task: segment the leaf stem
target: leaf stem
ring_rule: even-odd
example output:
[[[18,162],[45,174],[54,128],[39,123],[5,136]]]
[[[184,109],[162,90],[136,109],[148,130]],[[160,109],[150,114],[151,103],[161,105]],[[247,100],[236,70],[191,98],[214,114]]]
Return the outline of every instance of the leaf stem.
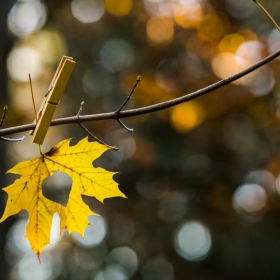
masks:
[[[44,161],[44,155],[41,149],[41,145],[39,143],[38,145],[39,151],[41,155],[41,159],[43,163]]]

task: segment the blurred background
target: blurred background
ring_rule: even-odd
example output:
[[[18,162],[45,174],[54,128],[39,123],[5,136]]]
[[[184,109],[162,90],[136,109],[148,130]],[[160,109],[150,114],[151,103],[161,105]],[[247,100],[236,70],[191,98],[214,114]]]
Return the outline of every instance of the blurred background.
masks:
[[[119,152],[109,151],[93,163],[108,170],[121,172],[113,177],[128,199],[116,198],[106,199],[104,205],[93,198],[82,198],[100,217],[89,217],[92,227],[86,228],[84,239],[75,234],[58,236],[59,217],[54,215],[51,243],[42,254],[40,265],[24,236],[28,216],[24,211],[0,224],[0,279],[40,280],[85,279],[101,280],[262,279],[276,279],[280,277],[280,91],[280,63],[277,59],[262,68],[234,83],[200,98],[167,110],[122,120],[135,131],[131,134],[113,120],[85,123],[86,127],[105,142],[120,148]],[[280,47],[280,35],[264,14],[250,0],[63,0],[59,1],[9,0],[0,3],[0,106],[8,105],[9,109],[3,128],[33,122],[34,116],[27,73],[32,76],[35,99],[38,109],[62,55],[72,56],[77,63],[55,116],[56,118],[77,115],[81,100],[86,102],[82,114],[109,112],[118,109],[132,88],[138,75],[143,78],[127,108],[136,108],[172,99],[199,89],[246,68]],[[19,143],[0,142],[0,174],[1,188],[11,184],[17,176],[4,173],[18,162],[38,156],[38,149],[26,132],[27,139]],[[71,186],[71,178],[57,171],[54,176],[45,180],[43,186],[45,196],[65,205]],[[77,124],[50,128],[43,147],[45,153],[58,142],[73,136],[73,144],[87,135]],[[277,0],[261,0],[262,4],[269,10],[276,21],[280,24],[280,6]],[[6,194],[1,190],[1,213],[6,204]]]

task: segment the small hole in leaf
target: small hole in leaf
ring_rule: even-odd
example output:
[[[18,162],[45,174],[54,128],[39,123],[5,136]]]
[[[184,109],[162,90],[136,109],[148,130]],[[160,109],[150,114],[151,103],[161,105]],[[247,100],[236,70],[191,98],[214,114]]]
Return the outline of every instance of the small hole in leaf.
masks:
[[[42,189],[43,195],[47,198],[64,206],[66,206],[68,202],[70,191],[71,190],[72,182],[71,177],[66,174],[62,172],[55,172],[52,176],[45,179],[42,184]]]

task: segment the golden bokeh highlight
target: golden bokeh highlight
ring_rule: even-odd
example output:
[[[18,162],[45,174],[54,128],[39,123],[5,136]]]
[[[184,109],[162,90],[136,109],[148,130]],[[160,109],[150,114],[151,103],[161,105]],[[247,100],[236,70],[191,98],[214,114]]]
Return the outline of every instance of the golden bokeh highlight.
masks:
[[[110,14],[116,17],[120,17],[125,16],[129,14],[133,6],[133,1],[131,0],[123,0],[119,1],[113,0],[104,0],[104,3],[106,11]]]
[[[245,40],[244,36],[237,34],[231,34],[224,37],[221,41],[218,48],[220,52],[212,59],[211,63],[212,69],[215,75],[220,78],[224,79],[237,73],[241,71],[255,63],[262,58],[262,44],[257,41]],[[253,72],[233,82],[234,83],[239,85],[248,86],[253,86],[257,82],[256,78],[259,77],[260,79],[260,71],[265,71],[262,69]]]
[[[239,62],[238,63],[236,54],[229,52],[224,52],[226,53],[221,53],[215,56],[211,63],[214,74],[218,77],[224,79],[239,72],[246,68],[246,66],[239,58]],[[233,83],[240,85],[242,85],[244,80],[244,78],[234,81]]]
[[[45,63],[56,67],[60,60],[63,55],[68,54],[68,47],[64,35],[58,31],[49,29],[40,31],[22,39],[19,43],[21,45],[32,46],[39,51]]]
[[[163,17],[151,17],[147,23],[146,30],[148,41],[155,45],[159,45],[164,46],[168,45],[173,39],[174,35],[174,24],[172,19],[171,18]]]
[[[10,106],[15,110],[20,112],[27,117],[29,121],[34,118],[33,107],[30,94],[30,88],[28,76],[30,72],[32,79],[32,84],[34,92],[36,106],[38,109],[40,105],[54,73],[54,67],[56,67],[62,56],[68,54],[68,47],[65,38],[59,31],[51,29],[46,29],[18,39],[11,50],[7,59],[7,67],[10,78],[8,82]]]
[[[250,29],[243,29],[245,30],[240,30],[239,34],[244,38],[247,40],[245,41],[256,41],[258,40],[258,36],[255,32]]]
[[[181,133],[187,132],[191,130],[200,124],[204,121],[205,115],[204,111],[201,105],[197,102],[193,101],[189,101],[189,102],[184,103],[177,106],[173,108],[170,116],[170,120],[175,130]]]
[[[180,26],[187,29],[193,28],[197,27],[200,22],[203,18],[203,13],[201,5],[198,3],[194,3],[191,5],[189,5],[189,9],[186,9],[186,7],[182,5],[178,4],[174,6],[173,10],[173,14],[175,22]]]
[[[229,30],[230,26],[229,20],[226,15],[217,13],[212,13],[202,19],[203,20],[198,28],[198,36],[202,39],[207,41],[220,38],[226,34],[227,34],[228,30]]]
[[[219,50],[219,52],[230,52],[235,53],[239,46],[244,42],[245,42],[245,38],[241,35],[237,33],[233,33],[235,34],[230,34],[225,36],[220,42],[218,46]]]
[[[236,59],[236,55],[230,52],[224,52],[226,53],[221,53],[216,56],[215,57],[212,61],[212,68],[216,76],[217,76],[221,78],[225,78],[234,74],[241,70],[239,65],[237,63]]]

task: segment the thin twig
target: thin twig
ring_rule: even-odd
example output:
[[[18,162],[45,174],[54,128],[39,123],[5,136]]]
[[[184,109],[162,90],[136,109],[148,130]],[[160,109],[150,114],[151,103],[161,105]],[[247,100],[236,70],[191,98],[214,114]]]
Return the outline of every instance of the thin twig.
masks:
[[[119,112],[119,116],[120,117],[116,116],[116,111],[107,113],[97,114],[78,116],[73,116],[57,119],[52,120],[51,126],[56,126],[60,125],[76,123],[94,121],[113,119],[124,118],[146,114],[166,109],[188,101],[199,97],[213,91],[223,87],[239,79],[256,70],[279,56],[280,56],[280,49],[275,52],[261,60],[249,67],[235,74],[206,87],[178,98],[148,106]],[[32,123],[31,124],[27,124],[8,128],[0,129],[0,136],[27,131],[35,129],[36,124]]]
[[[85,103],[83,100],[80,105],[79,112],[78,110],[77,116],[79,117],[83,109],[83,107]]]
[[[106,146],[110,147],[112,146],[110,146],[101,140],[93,134],[80,122],[78,122],[78,123],[86,133],[96,140],[98,142]],[[85,104],[83,100],[80,105],[79,112],[78,110],[77,116],[79,120],[80,116],[80,115],[82,111],[84,104]],[[115,147],[112,149],[117,151],[120,149],[116,147]]]
[[[3,110],[3,114],[0,122],[0,127],[1,127],[5,119],[8,108],[7,105],[5,105]]]
[[[121,111],[125,106],[127,104],[131,97],[138,85],[141,80],[141,78],[142,77],[138,76],[135,83],[133,88],[130,93],[127,97],[123,103],[115,112],[116,116],[117,116],[117,120],[123,128],[130,132],[133,132],[133,129],[132,128],[128,128],[120,119],[119,117],[118,117]]]
[[[17,142],[21,141],[25,139],[25,136],[24,136],[20,138],[16,138],[14,139],[8,138],[1,136],[0,135],[0,139],[4,141],[11,142]],[[0,127],[1,127],[5,119],[8,108],[5,104],[3,111],[3,113],[0,123]]]
[[[134,131],[133,128],[129,128],[118,118],[117,120],[123,128],[130,132],[133,132]]]
[[[0,139],[4,141],[11,142],[19,142],[25,139],[25,136],[23,136],[19,138],[8,138],[1,136],[0,135]]]
[[[30,86],[32,101],[33,107],[36,123],[36,124],[38,123],[38,119],[37,114],[35,103],[33,91],[31,77],[30,73],[29,75],[28,73]]]
[[[98,142],[101,144],[102,144],[108,147],[112,147],[112,146],[109,145],[104,142],[97,137],[93,134],[81,123],[78,124],[84,129],[84,131]],[[120,148],[114,147],[113,148],[113,150],[118,151],[119,149]]]
[[[280,32],[280,29],[278,25],[271,15],[270,14],[257,0],[253,0],[253,2],[255,2],[258,7],[264,12],[274,25],[276,27],[279,32]]]
[[[118,115],[128,102],[130,99],[136,88],[141,80],[141,78],[142,77],[138,76],[135,83],[133,88],[130,93],[127,97],[123,103],[119,108],[120,109],[116,110],[116,114]]]

